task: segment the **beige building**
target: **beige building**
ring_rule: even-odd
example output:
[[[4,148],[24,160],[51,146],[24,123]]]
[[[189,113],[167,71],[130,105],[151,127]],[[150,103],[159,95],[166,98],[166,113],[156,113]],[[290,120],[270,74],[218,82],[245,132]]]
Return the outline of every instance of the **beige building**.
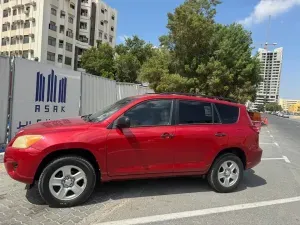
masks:
[[[288,111],[291,105],[298,104],[296,103],[300,104],[300,100],[289,99],[285,99],[281,98],[279,100],[279,105],[281,105],[284,111]]]
[[[279,98],[279,93],[281,74],[283,55],[283,48],[277,48],[272,51],[270,51],[261,48],[258,50],[260,63],[261,72],[260,74],[263,80],[259,86],[256,100],[254,103],[254,108],[257,108],[257,106],[265,103],[278,102]]]
[[[115,47],[117,22],[117,11],[106,4],[101,0],[5,0],[0,0],[0,26],[1,24],[0,37],[1,42],[0,49],[0,55],[21,57],[46,63],[65,68],[74,69],[80,68],[80,57],[84,51],[100,42],[106,42]]]

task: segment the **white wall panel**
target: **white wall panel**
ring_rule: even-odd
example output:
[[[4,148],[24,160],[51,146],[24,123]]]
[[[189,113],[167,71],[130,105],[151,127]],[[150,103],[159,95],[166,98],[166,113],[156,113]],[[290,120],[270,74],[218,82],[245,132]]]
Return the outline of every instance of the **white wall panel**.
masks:
[[[115,81],[104,78],[97,76],[84,73],[82,73],[82,80],[81,88],[82,92],[81,97],[81,115],[85,115],[93,113],[102,109],[116,102],[117,100],[117,90],[116,83]]]
[[[7,123],[8,105],[8,101],[9,83],[9,79],[10,69],[9,58],[1,57],[0,58],[0,144],[6,142]]]

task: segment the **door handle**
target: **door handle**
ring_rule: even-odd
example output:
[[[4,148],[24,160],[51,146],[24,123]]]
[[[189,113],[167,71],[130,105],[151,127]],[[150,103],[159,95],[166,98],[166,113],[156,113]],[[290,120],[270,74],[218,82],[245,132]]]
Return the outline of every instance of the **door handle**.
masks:
[[[224,133],[219,132],[214,135],[217,137],[223,137],[227,135]]]
[[[166,139],[170,139],[174,137],[174,134],[172,134],[165,132],[167,133],[163,133],[161,136],[161,138]]]

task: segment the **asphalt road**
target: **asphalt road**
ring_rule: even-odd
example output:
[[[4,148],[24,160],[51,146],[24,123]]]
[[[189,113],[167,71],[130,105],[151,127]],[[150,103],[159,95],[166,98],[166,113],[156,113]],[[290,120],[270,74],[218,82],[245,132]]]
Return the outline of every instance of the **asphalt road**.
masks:
[[[248,224],[252,225],[263,224],[300,224],[300,122],[269,115],[269,125],[263,128],[260,137],[260,144],[263,149],[263,161],[255,168],[246,172],[244,179],[238,190],[234,193],[222,194],[216,193],[207,185],[206,181],[199,178],[178,178],[117,182],[113,182],[101,185],[97,189],[88,203],[82,206],[66,209],[55,209],[44,205],[34,189],[27,193],[23,185],[10,179],[4,170],[3,164],[0,163],[0,224],[100,224],[121,225],[137,224],[170,225],[176,224],[180,225],[209,224]]]

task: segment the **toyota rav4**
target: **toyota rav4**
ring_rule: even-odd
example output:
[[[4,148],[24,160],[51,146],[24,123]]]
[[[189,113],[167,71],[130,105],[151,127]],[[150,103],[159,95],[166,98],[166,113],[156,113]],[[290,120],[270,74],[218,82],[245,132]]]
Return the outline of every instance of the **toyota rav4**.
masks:
[[[73,206],[85,202],[91,195],[98,179],[103,182],[117,180],[179,176],[198,175],[206,177],[211,187],[218,192],[230,192],[237,188],[243,177],[244,170],[251,168],[261,161],[262,151],[259,146],[259,134],[256,127],[252,123],[245,106],[221,98],[168,93],[170,94],[151,94],[126,98],[96,113],[82,117],[43,122],[29,126],[18,132],[7,147],[4,158],[5,167],[9,175],[14,179],[32,186],[36,184],[39,191],[46,203],[52,206]]]

